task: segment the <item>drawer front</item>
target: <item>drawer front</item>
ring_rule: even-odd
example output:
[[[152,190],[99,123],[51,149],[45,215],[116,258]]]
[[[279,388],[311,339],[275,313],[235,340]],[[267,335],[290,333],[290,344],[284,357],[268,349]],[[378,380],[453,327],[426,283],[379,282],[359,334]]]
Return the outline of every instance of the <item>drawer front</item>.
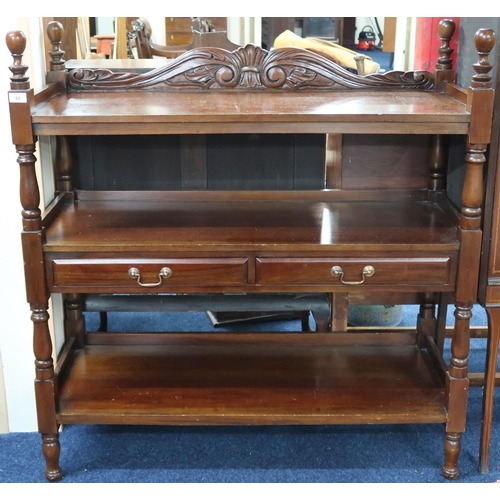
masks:
[[[341,258],[337,259],[329,258],[257,258],[256,263],[256,280],[258,284],[281,285],[355,285],[359,286],[382,285],[448,285],[452,280],[452,259],[448,256],[435,258],[394,258],[390,259],[376,258]]]
[[[172,31],[178,30],[185,31],[190,33],[192,29],[193,22],[191,17],[166,17],[165,22],[166,30],[169,31],[174,30]]]
[[[121,287],[156,290],[165,289],[171,286],[194,285],[237,285],[247,283],[247,258],[209,258],[205,259],[54,259],[52,263],[53,287],[77,286],[88,287],[102,286],[109,287]]]
[[[169,47],[175,48],[176,45],[187,45],[193,41],[193,35],[189,33],[188,34],[182,33],[167,33],[166,38],[166,45]]]

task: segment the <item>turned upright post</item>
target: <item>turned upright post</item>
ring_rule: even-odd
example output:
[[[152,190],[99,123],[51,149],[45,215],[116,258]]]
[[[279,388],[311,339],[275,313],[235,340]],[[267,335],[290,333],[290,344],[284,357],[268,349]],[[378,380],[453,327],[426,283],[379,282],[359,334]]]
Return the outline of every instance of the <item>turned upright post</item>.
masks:
[[[438,28],[439,36],[442,42],[441,46],[438,50],[439,56],[436,65],[434,90],[437,92],[443,92],[447,83],[454,81],[454,72],[452,68],[452,60],[451,56],[454,50],[450,48],[450,43],[455,31],[455,24],[453,20],[445,19],[440,21]],[[436,192],[446,189],[447,145],[447,137],[441,134],[435,134],[430,136],[429,155],[428,159],[429,171],[429,180],[428,184],[429,196],[432,199]]]
[[[491,77],[489,73],[492,68],[488,61],[488,55],[495,43],[495,33],[491,30],[482,29],[475,34],[475,44],[480,59],[478,63],[473,65],[476,73],[468,90],[467,107],[471,114],[466,150],[466,172],[462,196],[462,205],[458,233],[458,237],[461,243],[457,281],[457,292],[455,298],[455,326],[452,339],[450,364],[447,376],[448,394],[448,407],[453,401],[453,412],[450,411],[446,427],[444,476],[448,478],[454,478],[458,476],[457,462],[460,446],[461,435],[465,428],[468,388],[468,359],[470,339],[470,323],[472,305],[476,302],[482,239],[481,224],[483,193],[483,166],[486,160],[485,154],[490,138],[490,125],[492,116],[494,91],[491,87]]]
[[[453,50],[450,45],[451,40],[455,32],[455,21],[448,19],[442,19],[438,26],[438,31],[439,37],[442,43],[438,50],[439,56],[436,63],[435,80],[435,90],[442,93],[447,82],[453,82],[456,77],[452,68],[452,59],[451,57]]]
[[[48,53],[50,57],[49,64],[50,69],[47,73],[46,80],[47,83],[56,83],[62,87],[66,87],[66,72],[64,56],[65,52],[61,48],[61,43],[64,33],[64,29],[61,23],[57,21],[52,21],[47,24],[46,32],[53,48]]]
[[[35,395],[36,399],[39,431],[42,435],[42,449],[47,464],[45,475],[51,481],[60,479],[62,474],[59,465],[59,441],[56,417],[54,367],[52,356],[52,344],[48,324],[48,305],[49,295],[46,285],[42,246],[44,236],[41,217],[39,188],[35,168],[36,158],[34,154],[36,139],[32,131],[31,113],[34,97],[26,72],[28,68],[21,60],[26,46],[26,36],[20,31],[7,33],[6,42],[14,61],[10,68],[12,72],[9,100],[13,142],[16,148],[21,173],[20,178],[20,194],[23,221],[22,242],[24,256],[27,299],[32,312],[31,318],[33,322],[33,346],[35,358]]]

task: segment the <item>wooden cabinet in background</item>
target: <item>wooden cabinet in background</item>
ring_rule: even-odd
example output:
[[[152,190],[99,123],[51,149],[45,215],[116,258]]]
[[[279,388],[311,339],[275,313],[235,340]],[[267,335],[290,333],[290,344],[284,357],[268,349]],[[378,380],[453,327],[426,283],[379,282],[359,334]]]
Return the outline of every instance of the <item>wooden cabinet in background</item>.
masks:
[[[193,24],[191,17],[165,17],[166,45],[185,45],[190,44],[193,40],[192,30]],[[227,17],[203,17],[212,23],[216,31],[227,31]]]
[[[486,365],[484,374],[480,374],[481,380],[484,384],[483,403],[483,419],[481,432],[480,455],[480,468],[483,473],[489,472],[490,439],[493,423],[493,410],[495,395],[495,387],[500,386],[500,373],[497,369],[500,338],[500,98],[500,79],[497,72],[495,89],[494,118],[492,128],[492,135],[488,161],[487,184],[485,199],[485,206],[483,244],[478,300],[486,310],[488,318],[488,334],[486,354]]]
[[[342,45],[343,41],[343,18],[330,18],[324,17],[320,18],[304,17],[262,17],[262,46],[269,49],[273,46],[274,40],[284,31],[289,30],[304,38],[309,37],[323,38]]]

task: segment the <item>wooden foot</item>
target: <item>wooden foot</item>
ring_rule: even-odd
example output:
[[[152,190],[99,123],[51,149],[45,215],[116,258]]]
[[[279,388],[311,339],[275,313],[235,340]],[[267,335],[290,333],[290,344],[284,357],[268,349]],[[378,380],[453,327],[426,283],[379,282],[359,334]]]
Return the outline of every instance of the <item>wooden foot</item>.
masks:
[[[59,465],[60,447],[59,438],[58,434],[42,434],[42,449],[46,463],[45,478],[52,482],[59,481],[62,477],[62,470]]]
[[[442,473],[445,478],[450,479],[456,479],[458,476],[458,469],[457,464],[461,446],[461,433],[446,433],[444,442],[445,462],[442,469]]]

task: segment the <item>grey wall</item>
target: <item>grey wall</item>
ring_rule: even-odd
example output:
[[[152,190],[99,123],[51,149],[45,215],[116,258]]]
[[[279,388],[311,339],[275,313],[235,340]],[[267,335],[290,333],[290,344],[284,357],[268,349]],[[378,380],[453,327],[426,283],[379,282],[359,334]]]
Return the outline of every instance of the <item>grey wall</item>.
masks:
[[[478,57],[474,43],[474,36],[477,30],[481,28],[493,29],[499,38],[500,36],[500,18],[496,17],[464,17],[460,19],[459,34],[459,44],[457,64],[457,83],[461,86],[467,88],[470,84],[472,76],[474,72],[472,65],[478,61]],[[495,79],[498,56],[498,40],[493,50],[490,54],[489,60],[495,66],[492,74]]]

